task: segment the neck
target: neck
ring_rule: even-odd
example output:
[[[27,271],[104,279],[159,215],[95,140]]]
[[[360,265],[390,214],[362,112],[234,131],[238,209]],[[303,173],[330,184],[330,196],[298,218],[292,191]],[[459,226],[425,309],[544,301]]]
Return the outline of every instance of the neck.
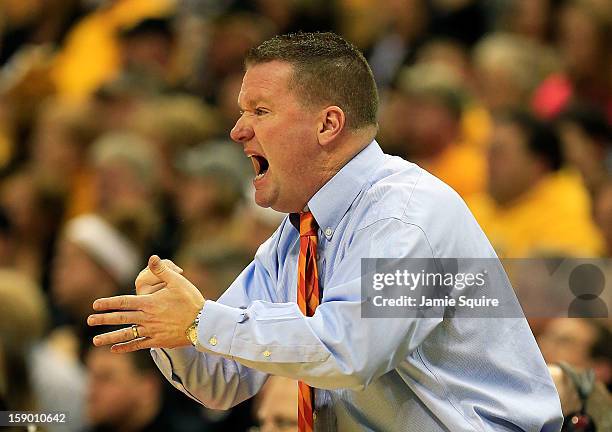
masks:
[[[319,179],[314,185],[312,194],[307,199],[302,208],[306,207],[309,200],[346,165],[351,160],[366,147],[371,143],[374,138],[373,136],[365,138],[355,134],[352,139],[336,145],[328,151],[323,154],[322,159],[318,164],[321,168]]]
[[[518,191],[516,191],[512,194],[509,194],[505,196],[498,196],[494,198],[498,205],[502,207],[511,207],[524,200],[528,197],[533,195],[535,190],[539,185],[543,178],[544,177],[537,177]]]

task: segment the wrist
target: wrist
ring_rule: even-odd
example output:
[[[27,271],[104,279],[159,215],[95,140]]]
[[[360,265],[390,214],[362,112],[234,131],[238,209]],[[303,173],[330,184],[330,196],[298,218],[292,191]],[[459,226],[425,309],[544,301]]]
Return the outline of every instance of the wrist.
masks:
[[[203,305],[197,314],[192,323],[186,330],[185,334],[190,344],[195,347],[197,345],[198,337],[198,327],[203,309]]]

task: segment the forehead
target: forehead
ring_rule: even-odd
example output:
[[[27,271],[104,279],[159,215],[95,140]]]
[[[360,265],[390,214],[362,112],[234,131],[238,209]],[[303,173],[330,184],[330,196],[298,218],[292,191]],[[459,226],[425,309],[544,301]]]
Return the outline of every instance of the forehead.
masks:
[[[265,63],[252,65],[246,71],[243,80],[238,101],[240,105],[247,105],[256,103],[262,101],[273,102],[289,96],[289,82],[293,75],[293,66],[288,63],[279,61],[273,61]]]

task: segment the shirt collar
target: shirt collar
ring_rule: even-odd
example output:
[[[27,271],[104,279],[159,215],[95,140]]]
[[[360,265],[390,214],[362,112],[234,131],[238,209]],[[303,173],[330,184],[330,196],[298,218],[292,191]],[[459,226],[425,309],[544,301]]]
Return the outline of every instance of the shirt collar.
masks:
[[[369,178],[371,173],[384,160],[384,154],[378,143],[374,140],[340,169],[309,201],[307,205],[313,215],[325,237],[330,241],[339,223]]]

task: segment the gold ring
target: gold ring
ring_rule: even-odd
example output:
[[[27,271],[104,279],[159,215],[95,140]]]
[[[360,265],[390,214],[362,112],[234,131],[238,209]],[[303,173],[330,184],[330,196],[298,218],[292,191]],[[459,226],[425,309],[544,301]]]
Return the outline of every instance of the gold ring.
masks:
[[[140,338],[139,332],[138,330],[138,326],[136,325],[132,325],[131,327],[133,335],[134,336],[133,339],[137,339]]]

